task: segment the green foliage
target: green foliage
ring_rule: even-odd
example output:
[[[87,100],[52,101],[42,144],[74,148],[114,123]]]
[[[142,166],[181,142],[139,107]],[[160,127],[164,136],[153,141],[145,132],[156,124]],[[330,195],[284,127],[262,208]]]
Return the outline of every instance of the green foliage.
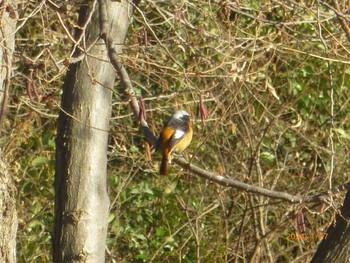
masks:
[[[51,262],[51,234],[53,230],[53,206],[54,194],[53,183],[55,162],[54,161],[54,151],[55,149],[53,141],[54,136],[53,131],[53,125],[48,129],[43,128],[42,132],[37,131],[27,137],[28,144],[20,145],[25,152],[21,154],[19,168],[13,171],[17,176],[19,198],[17,204],[19,221],[18,232],[18,258],[19,262]],[[44,140],[49,134],[52,139],[48,140]],[[20,153],[22,151],[16,150]]]
[[[295,194],[309,194],[327,189],[327,178],[331,172],[342,175],[335,178],[334,183],[349,176],[341,168],[347,153],[348,124],[344,120],[348,110],[345,104],[348,98],[345,82],[349,81],[346,61],[347,51],[339,46],[335,52],[332,35],[339,33],[336,41],[343,46],[348,44],[336,25],[338,21],[327,6],[310,5],[306,7],[299,3],[274,5],[257,1],[246,1],[240,5],[229,2],[212,2],[196,1],[189,3],[141,3],[142,15],[136,11],[128,39],[131,47],[126,53],[124,60],[133,76],[136,86],[147,84],[143,94],[151,111],[149,120],[158,130],[161,126],[157,120],[164,119],[164,111],[171,113],[176,106],[181,105],[195,114],[199,96],[205,94],[205,103],[211,113],[210,118],[205,124],[195,123],[196,136],[188,151],[193,157],[193,162],[212,171],[224,169],[225,175],[251,184]],[[180,181],[173,190],[174,194],[166,197],[174,207],[170,207],[165,204],[153,204],[159,197],[149,201],[154,213],[161,205],[163,218],[182,207],[176,215],[177,221],[167,224],[169,231],[158,230],[158,222],[141,218],[154,230],[139,240],[155,258],[150,258],[145,251],[133,253],[141,260],[158,262],[177,261],[225,262],[242,257],[248,259],[253,251],[248,248],[254,248],[254,230],[264,237],[264,252],[260,254],[261,260],[271,261],[275,252],[286,251],[278,257],[280,262],[287,262],[299,257],[300,253],[311,254],[317,243],[308,239],[304,247],[311,248],[302,252],[295,243],[284,239],[287,233],[298,231],[293,214],[286,215],[285,211],[297,211],[302,208],[282,203],[277,206],[267,198],[247,196],[233,190],[222,191],[220,186],[212,185],[207,187],[205,182],[183,174],[177,169],[174,173]],[[331,215],[325,214],[326,220],[309,225],[308,231],[324,231]],[[160,191],[165,189],[151,171],[146,180]],[[164,234],[172,240],[160,242],[154,247],[147,245],[158,240]],[[139,207],[139,203],[133,203],[119,213],[127,213],[130,206]],[[165,245],[177,245],[162,255]],[[331,148],[333,146],[335,166],[331,166]],[[124,260],[129,261],[133,256],[118,253]],[[183,203],[178,200],[188,193],[189,198]],[[205,208],[216,205],[216,209],[206,213]],[[152,218],[158,218],[158,214],[152,213]],[[127,239],[121,233],[119,240]],[[133,230],[139,229],[135,223]],[[130,59],[137,57],[139,62]],[[332,119],[331,111],[336,113]],[[174,252],[174,258],[169,258]]]

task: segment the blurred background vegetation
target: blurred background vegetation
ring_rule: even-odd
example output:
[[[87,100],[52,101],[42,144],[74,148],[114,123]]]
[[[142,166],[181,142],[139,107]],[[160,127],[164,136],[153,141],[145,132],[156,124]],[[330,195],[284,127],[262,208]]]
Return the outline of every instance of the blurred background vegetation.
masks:
[[[193,115],[195,137],[186,153],[193,163],[210,171],[216,171],[230,178],[269,189],[305,196],[327,191],[330,179],[335,186],[349,180],[349,102],[350,96],[349,43],[338,18],[348,19],[349,5],[347,1],[339,1],[340,10],[326,1],[200,1],[141,1],[136,7],[123,52],[121,56],[135,87],[146,103],[148,122],[157,135],[163,123],[176,108],[184,108]],[[343,193],[333,196],[334,202],[332,206],[313,204],[292,204],[223,187],[194,176],[174,165],[169,177],[159,177],[158,172],[160,156],[153,153],[151,161],[146,158],[145,142],[116,82],[109,146],[109,191],[111,203],[107,249],[107,262],[248,262],[303,262],[309,260],[317,245],[317,238],[287,240],[288,234],[299,232],[295,216],[300,211],[306,218],[306,234],[322,235],[331,222],[342,201]],[[56,120],[59,110],[61,88],[71,56],[73,31],[77,24],[79,1],[33,1],[24,1],[17,6],[20,18],[16,35],[15,65],[5,132],[1,140],[17,183],[19,223],[18,234],[18,262],[51,262],[51,234],[53,227],[53,215]],[[203,124],[198,114],[198,104],[201,96],[211,115]]]

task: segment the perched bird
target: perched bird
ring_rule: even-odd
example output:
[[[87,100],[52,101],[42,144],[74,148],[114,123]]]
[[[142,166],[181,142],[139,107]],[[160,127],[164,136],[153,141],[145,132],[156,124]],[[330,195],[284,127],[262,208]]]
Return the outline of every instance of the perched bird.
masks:
[[[168,119],[163,128],[158,139],[156,146],[156,151],[161,151],[162,155],[162,159],[160,169],[160,175],[168,175],[169,164],[171,161],[171,153],[174,151],[181,152],[187,148],[190,143],[192,139],[193,132],[189,114],[183,110],[178,110]]]

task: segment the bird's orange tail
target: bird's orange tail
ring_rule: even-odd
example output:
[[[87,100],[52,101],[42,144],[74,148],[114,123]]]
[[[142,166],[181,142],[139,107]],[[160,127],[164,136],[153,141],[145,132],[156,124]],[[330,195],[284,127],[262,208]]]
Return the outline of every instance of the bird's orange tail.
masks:
[[[160,175],[166,175],[168,174],[169,164],[169,158],[168,154],[163,154],[163,155],[160,168]]]

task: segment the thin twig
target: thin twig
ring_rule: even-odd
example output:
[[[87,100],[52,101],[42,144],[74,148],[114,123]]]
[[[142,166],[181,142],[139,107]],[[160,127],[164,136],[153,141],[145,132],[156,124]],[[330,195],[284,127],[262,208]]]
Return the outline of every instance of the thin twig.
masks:
[[[334,169],[334,161],[335,155],[333,138],[334,122],[334,85],[333,76],[330,63],[331,62],[327,61],[327,67],[330,78],[330,84],[331,88],[330,92],[331,106],[330,127],[329,135],[330,145],[331,158],[330,171],[328,178],[328,189],[331,190],[332,188],[332,184]],[[327,56],[328,51],[328,47],[323,37],[321,22],[319,22],[318,25],[319,35],[325,49],[325,53]],[[319,6],[317,9],[317,14],[319,18]],[[333,202],[332,196],[330,196],[331,200],[331,206]]]

